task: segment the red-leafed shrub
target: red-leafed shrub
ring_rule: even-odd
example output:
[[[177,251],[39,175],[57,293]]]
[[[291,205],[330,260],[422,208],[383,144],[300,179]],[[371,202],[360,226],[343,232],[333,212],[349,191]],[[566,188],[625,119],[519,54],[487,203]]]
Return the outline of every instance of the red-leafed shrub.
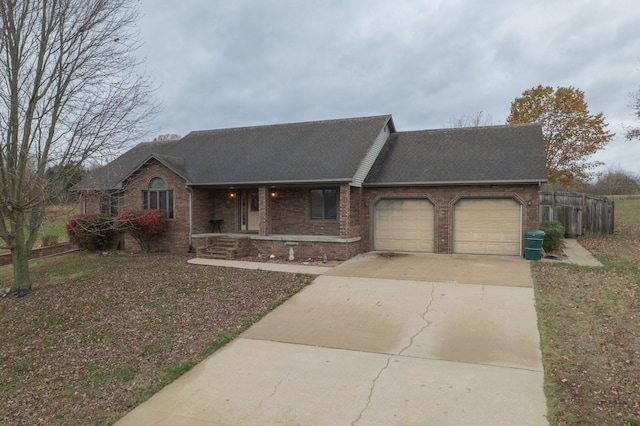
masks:
[[[115,230],[122,232],[127,232],[137,241],[144,252],[149,252],[151,249],[151,243],[154,237],[164,232],[167,228],[166,212],[159,210],[142,210],[140,211],[125,211],[119,214],[115,220]]]
[[[113,218],[107,215],[102,214],[98,215],[77,215],[71,218],[65,226],[71,242],[84,249],[91,250],[97,250],[105,248],[111,241],[114,235]]]

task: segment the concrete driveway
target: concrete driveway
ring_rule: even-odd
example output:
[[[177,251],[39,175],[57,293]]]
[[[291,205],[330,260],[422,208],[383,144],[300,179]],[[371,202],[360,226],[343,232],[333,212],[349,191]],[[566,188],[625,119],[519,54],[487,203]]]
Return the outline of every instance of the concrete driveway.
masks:
[[[312,424],[317,425],[474,425],[547,424],[540,349],[529,262],[516,258],[428,255],[398,255],[391,257],[370,253],[351,260],[319,277],[309,286],[257,323],[236,340],[210,357],[121,420],[118,425]]]

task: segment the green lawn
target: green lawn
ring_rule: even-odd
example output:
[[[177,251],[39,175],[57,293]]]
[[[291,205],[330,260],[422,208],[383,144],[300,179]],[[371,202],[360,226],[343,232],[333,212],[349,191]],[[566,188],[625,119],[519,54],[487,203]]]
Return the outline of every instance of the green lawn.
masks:
[[[39,231],[39,237],[41,238],[48,235],[56,237],[60,239],[66,238],[67,234],[66,229],[66,224],[71,217],[80,213],[79,205],[75,204],[71,204],[67,205],[60,205],[47,207],[45,218]]]

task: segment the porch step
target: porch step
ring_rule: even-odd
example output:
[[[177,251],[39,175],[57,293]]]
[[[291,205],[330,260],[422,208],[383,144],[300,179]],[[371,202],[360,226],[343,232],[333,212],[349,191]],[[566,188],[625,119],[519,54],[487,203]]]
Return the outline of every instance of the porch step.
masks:
[[[214,259],[223,259],[221,260],[227,259],[227,249],[220,249],[222,250],[207,248],[197,249],[197,258]]]
[[[206,247],[218,247],[231,248],[235,247],[236,243],[234,239],[227,237],[206,237]]]
[[[250,255],[250,240],[246,238],[214,237],[207,237],[205,247],[197,249],[196,253],[198,257],[211,259],[232,260],[241,257],[245,257]]]

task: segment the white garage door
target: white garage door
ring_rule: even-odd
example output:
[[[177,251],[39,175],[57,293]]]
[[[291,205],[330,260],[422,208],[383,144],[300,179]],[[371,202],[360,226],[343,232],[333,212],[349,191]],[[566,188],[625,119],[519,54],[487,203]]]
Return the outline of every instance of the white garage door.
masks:
[[[381,199],[374,208],[374,250],[385,251],[424,252],[434,252],[434,206],[426,199]]]
[[[521,205],[512,199],[463,199],[454,206],[454,252],[468,254],[513,255],[520,255],[520,248],[522,231],[521,226]]]

